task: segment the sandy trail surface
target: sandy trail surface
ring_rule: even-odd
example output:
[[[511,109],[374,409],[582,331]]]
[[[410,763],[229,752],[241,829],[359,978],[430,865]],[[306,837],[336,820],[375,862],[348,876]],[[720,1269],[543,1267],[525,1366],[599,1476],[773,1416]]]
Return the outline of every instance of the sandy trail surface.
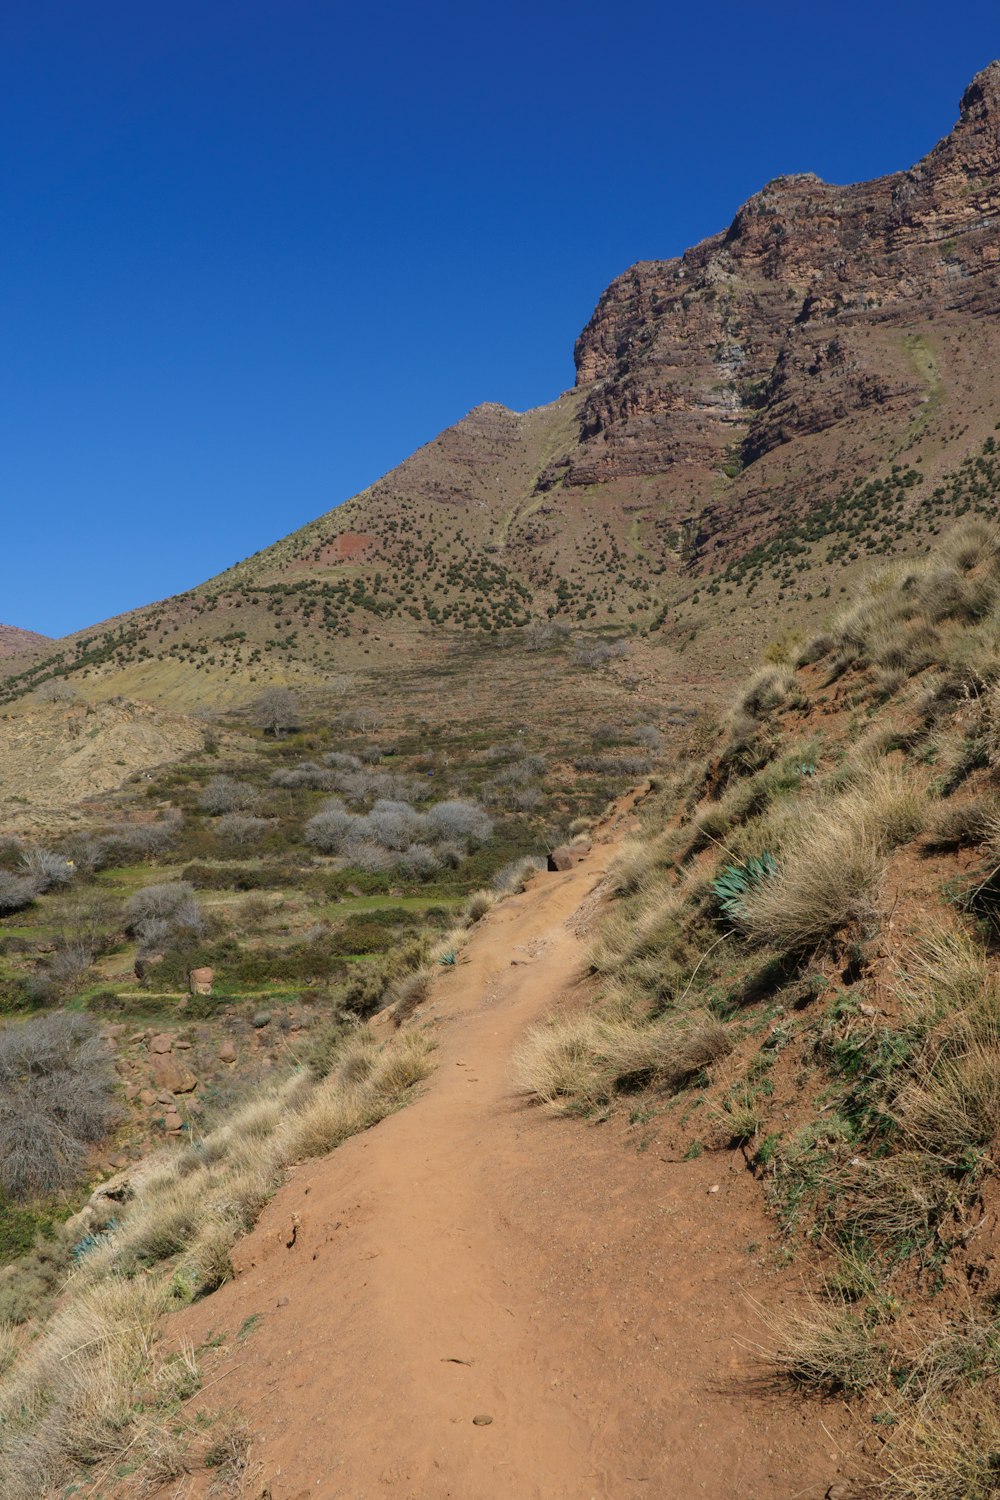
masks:
[[[511,1055],[530,1024],[586,995],[585,952],[601,903],[602,876],[632,816],[627,806],[600,831],[588,858],[569,873],[538,875],[524,894],[505,901],[478,926],[454,971],[442,973],[420,1021],[437,1030],[437,1070],[416,1102],[326,1158],[299,1168],[234,1255],[238,1279],[174,1320],[173,1335],[200,1341],[211,1330],[228,1332],[216,1369],[208,1368],[205,1405],[240,1407],[255,1433],[246,1494],[276,1500],[374,1500],[686,1500],[820,1500],[850,1465],[855,1436],[840,1407],[762,1394],[750,1381],[754,1361],[738,1340],[762,1336],[748,1298],[770,1305],[797,1295],[797,1281],[768,1270],[764,1243],[774,1236],[760,1209],[760,1191],[737,1154],[673,1161],[655,1138],[645,1151],[619,1127],[557,1119],[515,1097],[511,1083]]]

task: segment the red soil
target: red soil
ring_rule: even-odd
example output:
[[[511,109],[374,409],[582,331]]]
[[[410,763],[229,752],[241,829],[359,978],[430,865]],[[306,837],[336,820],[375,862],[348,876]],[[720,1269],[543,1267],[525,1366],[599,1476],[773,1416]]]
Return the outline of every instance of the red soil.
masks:
[[[760,1389],[760,1367],[740,1340],[767,1339],[753,1304],[769,1308],[798,1294],[798,1281],[773,1271],[760,1247],[774,1237],[739,1154],[707,1154],[689,1162],[634,1148],[614,1122],[602,1127],[554,1118],[511,1093],[511,1055],[527,1027],[561,1003],[579,1005],[586,997],[585,945],[601,902],[602,877],[628,813],[600,833],[587,860],[570,873],[538,876],[526,893],[505,902],[478,925],[455,971],[442,973],[420,1023],[436,1025],[438,1068],[418,1101],[322,1160],[300,1167],[235,1253],[237,1280],[174,1320],[173,1337],[200,1342],[212,1331],[228,1334],[199,1402],[242,1409],[254,1433],[246,1495],[274,1500],[364,1500],[387,1493],[405,1500],[741,1500],[818,1500],[852,1467],[859,1435],[840,1406],[777,1396]],[[193,1477],[170,1496],[202,1494],[205,1479]],[[241,1344],[233,1336],[253,1314],[262,1320]]]

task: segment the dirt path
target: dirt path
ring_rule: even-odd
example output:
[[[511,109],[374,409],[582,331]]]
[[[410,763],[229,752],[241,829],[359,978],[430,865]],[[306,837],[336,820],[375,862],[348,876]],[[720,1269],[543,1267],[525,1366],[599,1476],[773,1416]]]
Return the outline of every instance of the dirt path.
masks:
[[[539,875],[524,895],[506,901],[479,926],[456,971],[441,975],[430,1009],[439,1035],[438,1068],[419,1101],[323,1160],[299,1169],[236,1253],[238,1279],[177,1321],[192,1339],[261,1318],[242,1343],[229,1336],[207,1403],[242,1407],[254,1431],[255,1479],[245,1493],[280,1500],[373,1500],[662,1500],[701,1495],[716,1500],[820,1500],[848,1462],[849,1432],[827,1408],[750,1395],[737,1335],[755,1332],[746,1294],[771,1302],[785,1292],[752,1246],[770,1236],[759,1210],[759,1189],[729,1154],[677,1163],[630,1147],[619,1129],[555,1120],[511,1095],[510,1055],[529,1024],[580,991],[587,934],[598,908],[601,879],[627,817],[604,830],[587,861],[568,874]]]

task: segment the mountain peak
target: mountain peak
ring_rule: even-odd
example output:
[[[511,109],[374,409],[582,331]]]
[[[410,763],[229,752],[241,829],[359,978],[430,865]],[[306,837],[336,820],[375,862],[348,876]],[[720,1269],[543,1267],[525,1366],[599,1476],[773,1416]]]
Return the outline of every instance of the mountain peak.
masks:
[[[960,107],[962,123],[985,119],[1000,114],[1000,60],[994,60],[975,75],[963,94]]]

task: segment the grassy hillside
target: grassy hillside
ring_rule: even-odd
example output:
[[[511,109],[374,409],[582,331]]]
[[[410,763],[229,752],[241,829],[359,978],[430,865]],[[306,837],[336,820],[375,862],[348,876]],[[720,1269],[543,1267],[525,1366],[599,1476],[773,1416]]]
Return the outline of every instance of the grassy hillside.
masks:
[[[997,694],[1000,681],[1000,539],[990,527],[971,523],[951,533],[923,564],[899,566],[877,577],[829,632],[751,678],[737,693],[710,757],[691,762],[646,805],[644,837],[623,855],[613,876],[618,896],[592,957],[601,990],[595,1009],[561,1015],[527,1039],[519,1061],[520,1087],[557,1110],[598,1118],[625,1108],[656,1155],[741,1150],[770,1207],[777,1232],[767,1254],[797,1260],[816,1290],[811,1311],[756,1331],[761,1357],[780,1381],[853,1402],[872,1435],[868,1446],[874,1490],[894,1500],[995,1495],[1000,1384],[996,1157],[1000,1116],[1000,992],[995,957],[1000,911],[1000,814]]]

